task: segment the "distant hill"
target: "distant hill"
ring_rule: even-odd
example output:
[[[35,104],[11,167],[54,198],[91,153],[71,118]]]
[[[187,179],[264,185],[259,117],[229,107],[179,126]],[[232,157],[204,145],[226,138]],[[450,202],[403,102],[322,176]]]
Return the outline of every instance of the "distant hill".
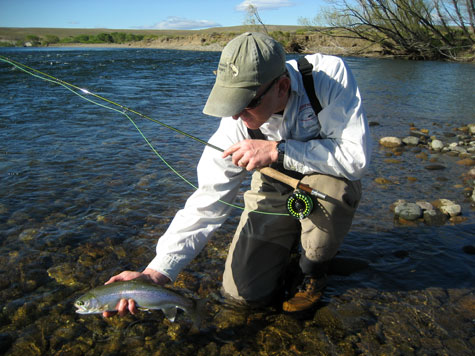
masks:
[[[219,27],[197,30],[167,30],[145,29],[107,29],[101,28],[89,29],[55,28],[14,28],[0,27],[0,46],[66,46],[75,47],[79,46],[106,47],[161,48],[192,50],[205,50],[220,51],[226,44],[230,40],[239,34],[248,31],[263,31],[263,26],[245,25],[241,26]],[[361,40],[333,37],[328,36],[312,29],[300,26],[266,25],[267,32],[283,45],[287,53],[313,53],[317,52],[345,56],[377,56],[381,54],[378,47]]]
[[[141,35],[155,35],[159,36],[168,35],[184,36],[215,33],[242,33],[253,29],[253,26],[233,26],[231,27],[219,27],[196,30],[169,30],[147,29],[109,29],[101,28],[87,29],[65,28],[20,28],[0,27],[0,40],[9,41],[14,41],[21,40],[30,35],[41,37],[49,35],[61,38],[70,37],[74,37],[80,35],[96,35],[102,33],[109,33],[120,32]],[[294,32],[305,29],[301,26],[291,26],[269,25],[267,27],[268,31],[273,31]]]

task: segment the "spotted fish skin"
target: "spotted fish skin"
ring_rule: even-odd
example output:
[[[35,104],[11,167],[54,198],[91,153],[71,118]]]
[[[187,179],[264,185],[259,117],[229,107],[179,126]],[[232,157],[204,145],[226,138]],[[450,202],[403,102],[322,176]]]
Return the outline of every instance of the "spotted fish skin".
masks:
[[[77,308],[76,312],[80,314],[95,314],[107,311],[115,311],[118,303],[122,299],[133,299],[136,303],[137,308],[149,310],[154,309],[162,310],[166,317],[172,322],[175,320],[177,309],[180,309],[189,314],[197,327],[201,321],[203,312],[203,301],[196,302],[162,286],[143,281],[135,280],[129,281],[122,281],[100,286],[89,291],[77,299],[73,305]]]

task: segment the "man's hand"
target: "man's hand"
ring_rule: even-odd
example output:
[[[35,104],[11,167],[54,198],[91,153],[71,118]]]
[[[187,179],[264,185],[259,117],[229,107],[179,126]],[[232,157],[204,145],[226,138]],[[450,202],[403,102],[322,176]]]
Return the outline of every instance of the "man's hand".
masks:
[[[136,279],[140,279],[152,282],[159,285],[163,285],[171,281],[169,278],[157,271],[147,268],[143,272],[131,271],[124,271],[119,274],[112,277],[104,284],[108,284],[120,281],[126,281]],[[132,314],[136,314],[138,310],[137,310],[135,302],[133,299],[121,299],[117,305],[117,312],[120,316],[124,316],[129,312]],[[107,317],[113,316],[116,312],[104,312],[102,316]]]
[[[278,157],[278,153],[276,148],[278,141],[254,140],[247,139],[233,145],[223,152],[222,158],[225,158],[232,154],[232,160],[235,165],[244,168],[249,171],[258,168],[264,167],[269,165],[273,162],[277,161]]]

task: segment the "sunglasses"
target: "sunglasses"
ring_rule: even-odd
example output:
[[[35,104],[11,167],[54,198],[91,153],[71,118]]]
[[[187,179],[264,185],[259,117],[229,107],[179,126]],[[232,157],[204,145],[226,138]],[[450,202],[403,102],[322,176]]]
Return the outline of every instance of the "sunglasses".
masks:
[[[259,95],[259,96],[253,98],[245,108],[246,109],[254,109],[260,105],[264,96],[266,95],[279,79],[280,79],[281,75],[277,76],[279,77],[276,77],[266,89],[266,90]]]

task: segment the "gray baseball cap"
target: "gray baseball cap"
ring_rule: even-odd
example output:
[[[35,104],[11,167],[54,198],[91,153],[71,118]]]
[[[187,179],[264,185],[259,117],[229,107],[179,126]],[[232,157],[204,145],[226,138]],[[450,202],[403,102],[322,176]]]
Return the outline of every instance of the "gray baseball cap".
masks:
[[[285,52],[282,46],[272,38],[262,33],[255,33],[247,32],[231,40],[225,47],[222,52],[218,66],[216,80],[203,110],[205,114],[218,117],[223,117],[237,115],[244,109],[255,96],[259,87],[271,81],[286,71],[285,62]]]

